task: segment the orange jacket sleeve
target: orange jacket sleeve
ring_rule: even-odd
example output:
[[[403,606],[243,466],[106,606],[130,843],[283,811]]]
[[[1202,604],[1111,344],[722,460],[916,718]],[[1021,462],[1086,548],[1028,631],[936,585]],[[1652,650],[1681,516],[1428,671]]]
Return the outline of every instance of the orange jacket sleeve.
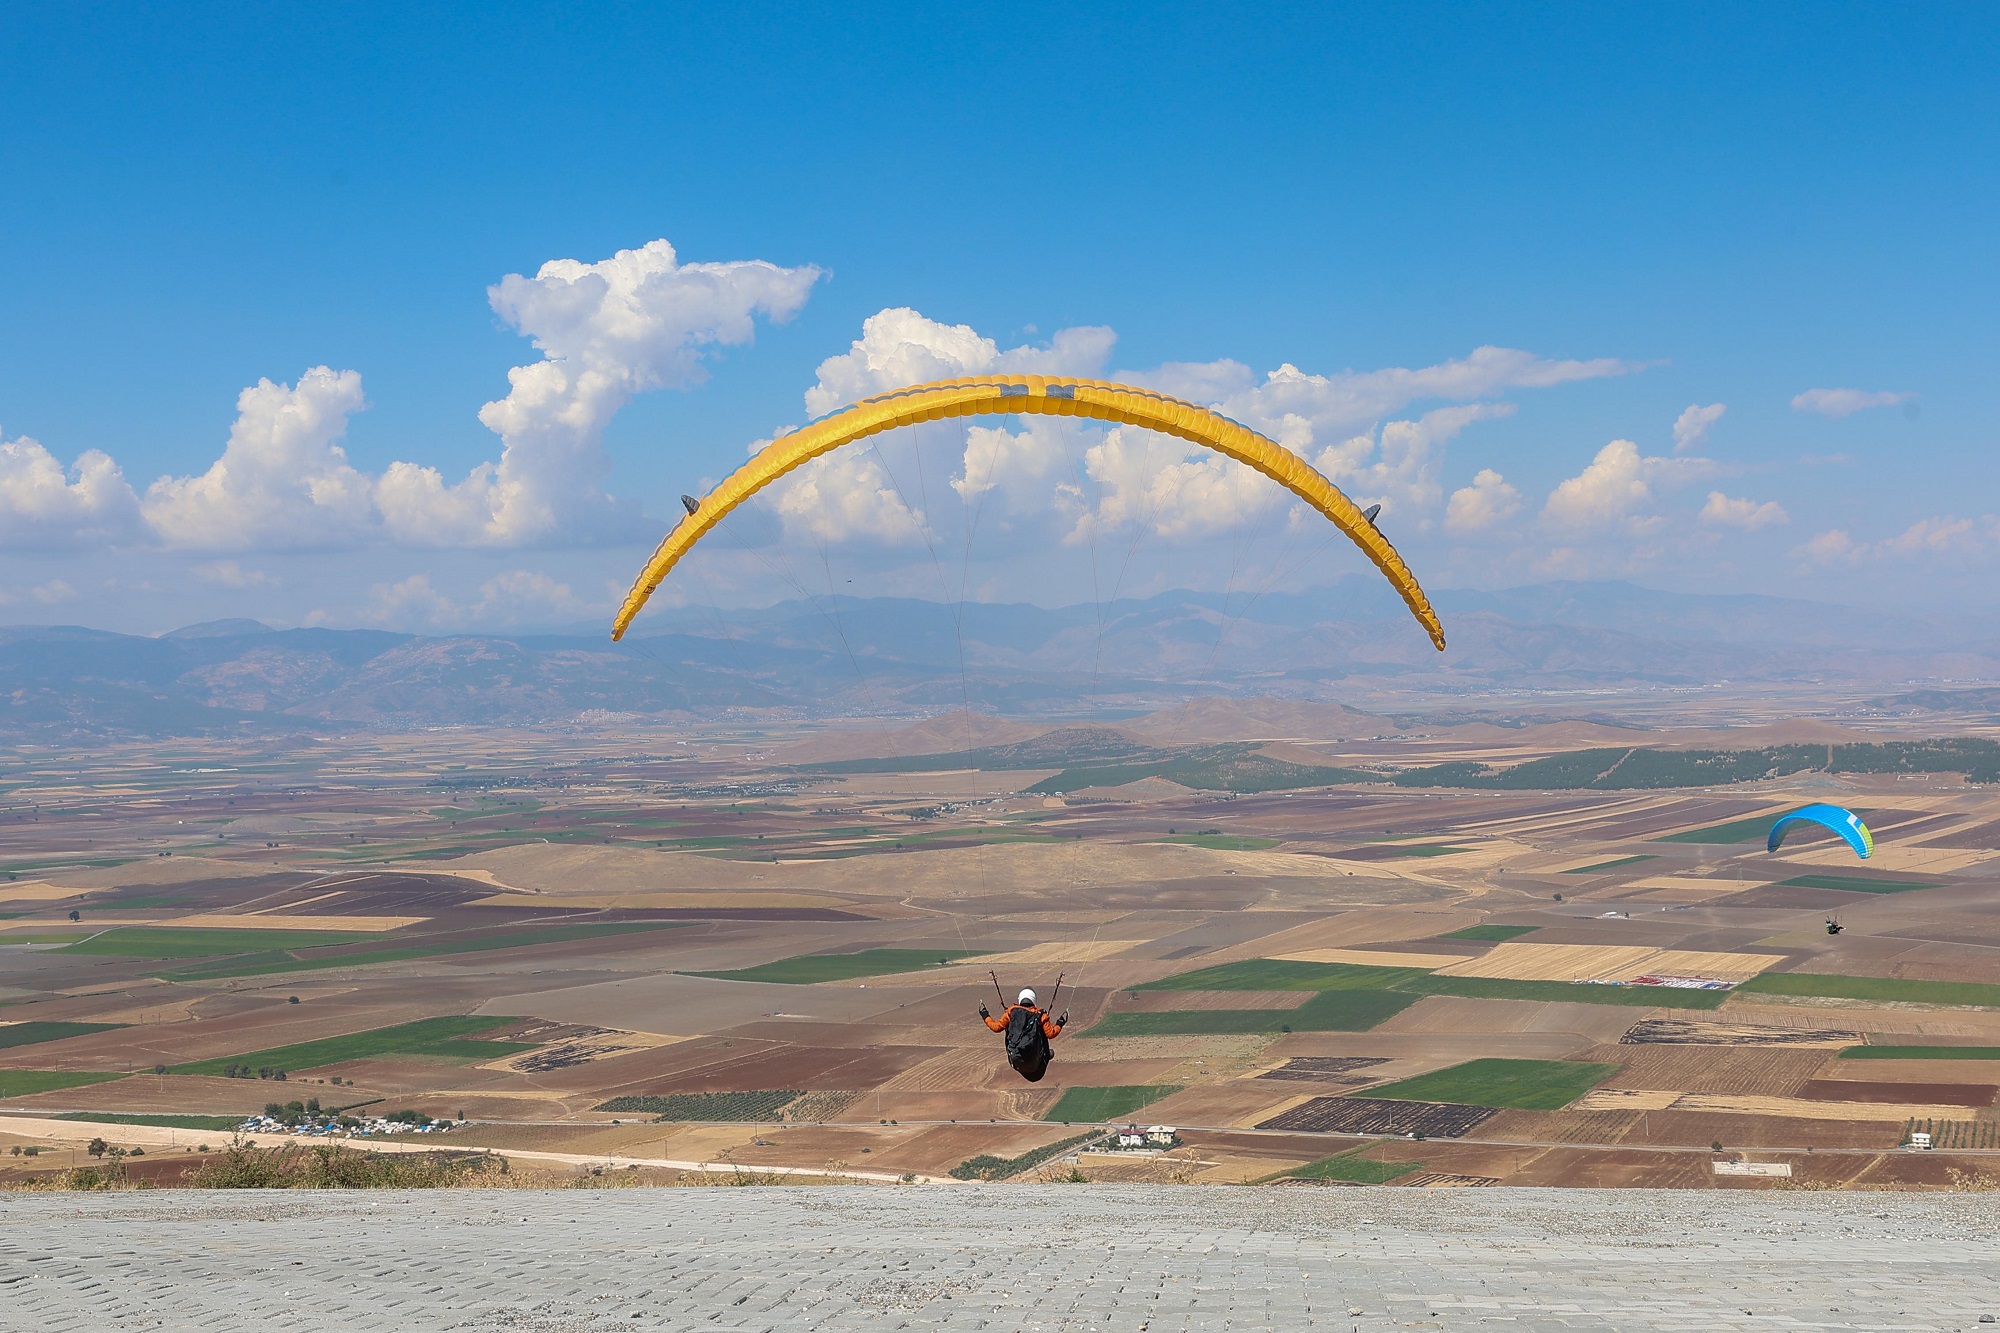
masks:
[[[1028,1008],[1018,1004],[1009,1006],[1005,1012],[997,1018],[988,1016],[984,1020],[989,1029],[996,1033],[1004,1032],[1008,1025],[1008,1021],[1015,1010]],[[1061,1034],[1062,1028],[1047,1012],[1033,1009],[1027,1011],[1039,1015],[1043,1032],[1047,1038],[1053,1039]]]

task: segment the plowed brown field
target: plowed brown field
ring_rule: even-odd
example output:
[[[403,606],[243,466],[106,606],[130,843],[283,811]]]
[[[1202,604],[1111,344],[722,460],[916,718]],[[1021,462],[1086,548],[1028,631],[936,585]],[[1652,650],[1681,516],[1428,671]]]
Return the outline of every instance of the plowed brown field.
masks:
[[[1811,1100],[1899,1104],[1927,1104],[1939,1106],[1984,1107],[1993,1105],[2000,1088],[1990,1084],[1868,1082],[1840,1079],[1813,1079],[1800,1087],[1794,1095]]]

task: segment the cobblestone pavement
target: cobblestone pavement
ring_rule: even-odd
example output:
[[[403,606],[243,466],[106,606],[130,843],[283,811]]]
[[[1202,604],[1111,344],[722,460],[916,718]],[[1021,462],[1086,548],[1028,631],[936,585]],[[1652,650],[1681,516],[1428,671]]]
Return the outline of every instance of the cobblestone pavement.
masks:
[[[1236,1329],[1980,1329],[2000,1313],[2000,1199],[1987,1195],[991,1185],[987,1186],[270,1193],[182,1191],[0,1195],[0,1330],[515,1330],[521,1333],[623,1333],[627,1330],[1054,1330],[1147,1333]]]

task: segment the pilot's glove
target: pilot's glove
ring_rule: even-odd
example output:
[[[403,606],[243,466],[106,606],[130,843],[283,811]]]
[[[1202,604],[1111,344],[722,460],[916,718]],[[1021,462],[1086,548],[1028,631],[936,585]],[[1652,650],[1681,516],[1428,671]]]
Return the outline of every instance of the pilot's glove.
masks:
[[[1066,1026],[1068,1019],[1067,1011],[1065,1011],[1056,1021],[1059,1028]]]
[[[979,1014],[982,1019],[990,1018],[990,1010],[982,1003],[979,1008]]]

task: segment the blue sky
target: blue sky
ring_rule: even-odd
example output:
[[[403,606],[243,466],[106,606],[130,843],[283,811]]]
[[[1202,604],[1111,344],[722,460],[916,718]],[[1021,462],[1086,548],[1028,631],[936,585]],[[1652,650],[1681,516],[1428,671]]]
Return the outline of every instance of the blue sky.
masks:
[[[1994,406],[2000,18],[1983,5],[1140,7],[787,6],[41,7],[0,20],[10,127],[0,143],[0,527],[7,619],[151,630],[222,615],[430,629],[587,621],[604,613],[686,491],[733,468],[749,444],[807,416],[806,396],[886,386],[913,347],[938,366],[968,366],[957,325],[1008,349],[1047,347],[1059,329],[1114,330],[1050,368],[1148,378],[1280,432],[1270,372],[1293,365],[1319,404],[1292,443],[1358,496],[1375,498],[1418,574],[1442,586],[1621,576],[1662,588],[1993,602],[2000,548],[2000,417]],[[1016,476],[963,579],[980,596],[1062,601],[1085,535],[1146,541],[1135,588],[1211,582],[1246,549],[1278,571],[1292,517],[1280,502],[1197,467],[1143,510],[1130,497],[1185,461],[1111,432],[1042,442],[995,421]],[[935,431],[880,459],[890,477],[931,469],[900,519],[860,460],[744,527],[784,563],[837,554],[861,590],[920,592],[937,571],[916,537],[957,542],[946,483],[965,474],[966,436]],[[649,342],[608,353],[632,382],[559,448],[549,419],[483,424],[482,405],[511,402],[508,373],[576,331],[541,270],[552,259],[598,265],[624,250],[652,254],[646,274],[761,260],[667,292]],[[724,603],[785,595],[768,558],[740,550],[712,558],[703,595]],[[1055,451],[1090,480],[1065,511],[1051,494]],[[715,320],[688,306],[710,280],[731,288]],[[1482,346],[1522,354],[1489,374],[1463,371]],[[491,291],[522,274],[511,317]],[[1162,369],[1230,361],[1241,374]],[[1392,369],[1434,372],[1392,392]],[[1330,556],[1300,579],[1352,569]]]

